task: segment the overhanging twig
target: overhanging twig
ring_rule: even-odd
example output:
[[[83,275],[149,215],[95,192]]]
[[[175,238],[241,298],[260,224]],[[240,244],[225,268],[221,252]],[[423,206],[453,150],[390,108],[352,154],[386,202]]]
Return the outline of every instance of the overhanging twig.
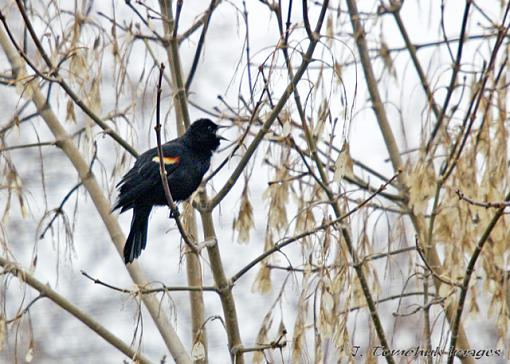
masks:
[[[194,253],[199,254],[199,250],[189,237],[184,228],[180,219],[180,214],[171,193],[168,182],[167,173],[164,164],[164,157],[162,149],[161,134],[160,107],[161,101],[160,103],[162,87],[161,87],[163,75],[165,67],[163,63],[161,63],[159,69],[160,70],[157,91],[156,118],[156,124],[154,128],[156,134],[157,144],[157,151],[159,159],[159,167],[161,179],[167,203],[181,235],[186,244],[187,244]]]

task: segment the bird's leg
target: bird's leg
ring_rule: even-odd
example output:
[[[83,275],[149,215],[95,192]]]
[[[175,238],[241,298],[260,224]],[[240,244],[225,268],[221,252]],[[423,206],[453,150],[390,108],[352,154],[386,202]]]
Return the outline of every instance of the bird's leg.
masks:
[[[178,207],[176,204],[175,209],[170,209],[169,218],[174,219],[180,216],[180,213],[178,209]]]

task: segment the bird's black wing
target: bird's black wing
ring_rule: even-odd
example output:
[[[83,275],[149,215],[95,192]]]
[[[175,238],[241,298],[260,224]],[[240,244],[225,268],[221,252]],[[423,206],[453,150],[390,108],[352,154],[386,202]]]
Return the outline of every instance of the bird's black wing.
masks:
[[[143,178],[147,183],[154,184],[160,182],[159,159],[156,147],[148,150],[139,156],[131,170],[127,173],[117,185],[117,187],[125,184],[136,179]],[[168,176],[178,168],[182,152],[182,146],[170,142],[162,146],[163,154],[163,160],[167,174]]]
[[[144,153],[135,164],[134,169],[135,167],[140,176],[157,184],[160,180],[159,157],[157,152],[157,148],[153,148]],[[166,170],[167,176],[171,175],[179,166],[181,160],[182,150],[182,146],[178,143],[174,143],[170,142],[162,146],[163,156],[163,163]]]
[[[152,148],[139,156],[131,170],[127,173],[117,185],[120,191],[118,200],[115,205],[114,210],[120,207],[122,212],[132,207],[134,202],[140,199],[157,184],[161,183],[161,179],[159,169],[159,160],[157,148]],[[183,148],[182,144],[174,141],[162,145],[163,155],[163,161],[168,176],[172,174],[179,166],[183,152]]]

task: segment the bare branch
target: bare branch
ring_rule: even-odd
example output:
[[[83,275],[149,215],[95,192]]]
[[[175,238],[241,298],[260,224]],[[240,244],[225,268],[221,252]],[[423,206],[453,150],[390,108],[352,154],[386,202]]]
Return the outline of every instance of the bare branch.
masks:
[[[146,357],[134,350],[128,345],[114,335],[98,322],[70,302],[47,285],[34,278],[31,274],[20,268],[17,264],[0,256],[0,264],[4,269],[4,271],[9,273],[23,281],[39,292],[42,296],[47,298],[63,309],[68,312],[92,330],[102,338],[123,353],[132,360],[138,361],[141,363],[151,363]]]
[[[436,123],[434,126],[429,139],[426,146],[426,152],[429,152],[432,146],[434,140],[444,120],[450,100],[452,96],[454,91],[458,73],[460,68],[460,64],[462,56],[464,44],[464,40],[465,36],[469,12],[472,1],[466,1],[464,9],[464,13],[462,22],[456,58],[453,67],[449,85],[447,88],[447,94],[443,103],[440,113],[437,117]]]
[[[457,191],[455,191],[459,198],[459,200],[463,200],[467,202],[472,205],[487,208],[497,208],[497,209],[509,207],[510,206],[510,202],[508,201],[497,201],[493,202],[489,201],[477,201],[470,198],[464,195],[465,194],[458,189],[455,190]]]
[[[91,276],[86,272],[82,270],[81,273],[95,284],[101,285],[105,287],[121,293],[125,293],[129,294],[133,296],[158,293],[179,292],[198,292],[209,291],[219,293],[218,289],[216,287],[208,286],[201,287],[185,286],[167,286],[163,284],[161,288],[149,288],[127,289],[118,287],[105,282],[99,279],[95,278]],[[144,287],[152,285],[149,282]]]

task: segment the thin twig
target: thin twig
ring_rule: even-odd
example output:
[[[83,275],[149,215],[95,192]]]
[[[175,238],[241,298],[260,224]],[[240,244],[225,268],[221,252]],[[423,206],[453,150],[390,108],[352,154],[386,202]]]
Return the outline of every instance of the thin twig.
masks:
[[[132,5],[131,0],[125,0],[125,4],[135,13],[140,20],[154,35],[156,39],[164,45],[167,41],[153,29],[147,21],[145,17],[138,11],[134,5]]]
[[[290,265],[288,266],[279,266],[270,264],[266,264],[266,267],[272,269],[288,271],[290,272],[311,273],[323,272],[328,269],[339,268],[340,266],[339,264],[335,264],[323,266],[313,265],[312,264],[312,268],[298,268]],[[378,253],[366,256],[363,259],[364,262],[387,258],[390,256],[396,255],[416,250],[415,246],[393,250],[383,253]]]
[[[392,12],[400,32],[405,43],[410,56],[419,78],[421,86],[422,86],[427,97],[427,100],[437,120],[438,120],[441,113],[439,107],[435,101],[428,79],[418,58],[415,45],[411,42],[410,37],[400,15],[401,4],[400,2],[399,6],[395,6]]]
[[[313,34],[310,25],[308,14],[308,7],[307,0],[302,0],[302,7],[303,19],[306,32],[309,39],[313,39]]]
[[[186,244],[187,244],[194,253],[199,254],[199,250],[192,241],[185,230],[180,219],[180,214],[171,193],[168,182],[167,173],[164,164],[164,158],[161,139],[161,126],[160,115],[161,101],[160,103],[162,89],[161,87],[163,75],[165,67],[163,63],[161,63],[159,68],[160,70],[157,91],[156,118],[156,124],[154,128],[156,134],[157,144],[157,151],[159,159],[159,166],[161,179],[167,203],[181,235]]]
[[[39,239],[44,239],[44,237],[46,233],[50,228],[58,216],[63,213],[63,208],[65,204],[67,201],[75,191],[77,191],[80,186],[82,186],[82,182],[79,182],[65,195],[59,206],[55,209],[54,208],[55,213],[54,215],[45,228],[39,236]]]
[[[48,146],[52,146],[56,145],[56,142],[41,142],[37,143],[31,143],[19,145],[9,146],[4,148],[0,148],[0,153],[2,153],[8,151],[19,149],[31,148],[36,147]]]
[[[205,37],[207,32],[209,28],[209,24],[213,11],[215,8],[217,0],[211,0],[209,7],[205,15],[207,16],[204,19],[202,31],[196,48],[191,68],[188,75],[185,85],[186,92],[188,92],[197,69],[201,54],[202,54],[202,50],[205,43]],[[177,31],[177,25],[174,30],[174,37]]]
[[[455,84],[457,79],[457,75],[460,69],[460,64],[462,56],[466,31],[468,20],[469,11],[472,1],[467,1],[465,6],[459,39],[456,58],[452,68],[452,72],[449,84],[447,88],[447,94],[444,100],[440,113],[437,117],[436,123],[433,128],[425,149],[428,154],[431,148],[435,138],[444,120],[450,100],[453,94],[455,88]]]
[[[203,26],[210,16],[209,12],[205,12],[198,20],[179,36],[178,40],[179,44],[190,37],[192,34],[202,26]],[[213,12],[216,8],[221,2],[221,0],[212,0],[213,4],[212,7]]]
[[[261,344],[253,347],[249,347],[233,348],[234,353],[246,353],[251,352],[269,350],[282,349],[287,346],[287,341],[285,340],[281,340],[281,338],[280,337],[277,341],[266,344]]]
[[[399,299],[406,297],[423,295],[425,293],[421,292],[417,291],[418,292],[410,292],[402,293],[381,298],[374,301],[377,305],[378,304],[394,300]],[[358,310],[362,309],[367,307],[367,305],[357,305],[359,306],[354,306],[349,308],[349,309],[339,312],[339,314],[344,314]]]
[[[439,281],[445,284],[457,287],[462,287],[459,283],[452,281],[438,274],[433,267],[429,265],[428,261],[425,256],[425,253],[420,245],[418,237],[416,235],[415,239],[416,249],[418,251],[419,255],[426,267],[429,272]]]
[[[248,13],[245,0],[241,3],[243,4],[243,18],[245,26],[245,44],[246,58],[247,72],[248,80],[248,84],[250,95],[250,100],[253,104],[253,93],[254,89],[252,81],[251,69],[250,40],[249,25],[248,18]]]
[[[459,200],[463,200],[467,202],[472,205],[487,208],[505,208],[510,206],[510,201],[498,201],[494,202],[488,201],[478,201],[465,196],[465,194],[458,189],[455,191],[458,196]]]
[[[255,106],[254,111],[251,116],[247,126],[244,132],[236,143],[236,144],[229,154],[220,164],[216,169],[203,180],[202,184],[206,184],[210,180],[229,162],[241,146],[243,145],[244,141],[249,134],[251,127],[258,116],[259,107],[262,105],[262,94],[260,98]]]
[[[180,18],[181,13],[183,5],[183,0],[177,0],[176,3],[176,7],[175,20],[173,29],[172,36],[174,39],[177,39],[177,35]]]
[[[195,292],[210,291],[215,292],[219,294],[219,290],[215,287],[211,286],[198,287],[190,286],[167,286],[163,284],[161,288],[149,288],[127,289],[118,287],[105,282],[99,279],[95,278],[91,276],[85,271],[81,270],[81,274],[90,280],[95,284],[101,285],[105,287],[121,293],[126,293],[135,296],[139,294],[143,295],[146,294],[162,293],[173,292]]]
[[[36,297],[27,305],[20,311],[16,314],[16,316],[11,319],[5,319],[5,324],[10,324],[18,320],[24,316],[27,312],[29,312],[31,307],[39,300],[46,297],[44,294],[45,293],[41,293]]]
[[[419,312],[420,311],[425,311],[430,310],[431,307],[435,305],[441,305],[446,301],[448,297],[436,297],[425,304],[423,305],[414,305],[418,307],[415,307],[415,308],[408,312],[400,313],[402,312],[398,312],[392,313],[393,317],[408,317],[413,315]],[[450,295],[452,294],[451,292]]]

